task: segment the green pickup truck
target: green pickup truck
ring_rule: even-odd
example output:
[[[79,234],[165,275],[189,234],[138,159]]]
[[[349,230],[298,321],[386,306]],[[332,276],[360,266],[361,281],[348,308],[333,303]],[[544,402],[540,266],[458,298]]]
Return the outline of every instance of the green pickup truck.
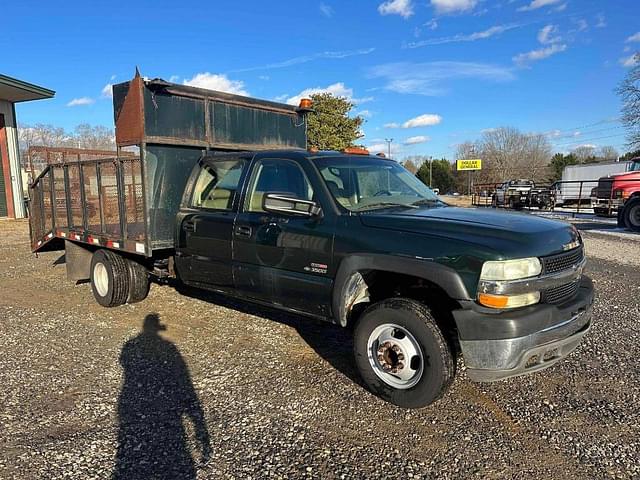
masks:
[[[185,180],[176,205],[149,204],[153,196],[148,190],[138,206],[135,194],[127,194],[129,158],[81,166],[84,189],[80,201],[91,202],[94,167],[97,174],[97,212],[78,219],[62,214],[56,196],[56,172],[45,173],[32,185],[32,243],[34,251],[66,248],[69,279],[90,279],[95,300],[106,307],[145,299],[151,277],[174,277],[183,283],[353,328],[355,362],[366,385],[378,396],[401,407],[418,408],[432,403],[444,394],[454,378],[460,353],[472,381],[492,381],[533,372],[549,367],[569,354],[589,330],[594,293],[590,279],[584,275],[585,257],[581,238],[574,226],[525,214],[449,207],[397,162],[376,156],[288,148],[256,151],[210,152],[200,156],[183,175]],[[115,165],[116,189],[123,188],[117,237],[102,207],[111,166]],[[154,222],[171,230],[172,248],[149,238]],[[62,170],[61,186],[73,190],[69,172]],[[163,184],[156,178],[144,188]],[[75,203],[67,190],[67,204]]]

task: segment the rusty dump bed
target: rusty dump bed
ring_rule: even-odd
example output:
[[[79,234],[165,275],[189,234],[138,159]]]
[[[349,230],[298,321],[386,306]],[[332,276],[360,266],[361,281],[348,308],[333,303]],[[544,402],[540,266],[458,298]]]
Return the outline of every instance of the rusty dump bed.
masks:
[[[158,79],[145,81],[136,71],[136,76],[130,81],[113,86],[113,96],[116,142],[120,153],[116,157],[85,161],[72,160],[50,165],[37,177],[30,189],[31,240],[33,252],[64,248],[64,239],[121,250],[149,257],[160,251],[170,251],[174,245],[174,222],[189,175],[200,157],[208,152],[306,148],[306,133],[305,118],[294,106],[171,83]],[[123,151],[135,146],[136,158]]]

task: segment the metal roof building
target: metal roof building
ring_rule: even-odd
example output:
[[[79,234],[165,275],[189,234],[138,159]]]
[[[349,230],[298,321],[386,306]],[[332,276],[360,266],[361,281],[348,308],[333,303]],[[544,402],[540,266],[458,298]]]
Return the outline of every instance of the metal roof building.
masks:
[[[15,107],[15,103],[27,101],[51,98],[55,95],[54,91],[10,77],[0,74],[0,217],[22,218],[26,216],[24,201],[24,195],[22,184]]]

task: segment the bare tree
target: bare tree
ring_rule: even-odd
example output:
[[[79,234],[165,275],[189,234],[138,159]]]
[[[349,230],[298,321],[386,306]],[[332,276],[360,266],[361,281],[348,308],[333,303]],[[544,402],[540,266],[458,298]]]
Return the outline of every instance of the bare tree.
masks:
[[[609,161],[613,161],[618,159],[619,155],[618,151],[612,146],[604,146],[600,148],[600,157],[604,160]]]
[[[418,163],[414,162],[414,157],[407,157],[402,164],[408,171],[415,175],[417,173],[419,166],[422,162]]]
[[[484,132],[478,144],[472,146],[483,161],[483,169],[477,176],[477,181],[482,182],[495,183],[514,178],[527,178],[539,181],[548,177],[548,166],[551,156],[551,147],[546,137],[541,134],[524,134],[512,127],[503,127]],[[463,150],[469,148],[469,144],[461,144]],[[466,156],[470,153],[462,152]]]
[[[640,52],[635,54],[635,64],[629,71],[616,90],[622,101],[621,120],[628,132],[628,145],[631,150],[640,148]]]
[[[74,145],[78,148],[89,149],[114,150],[116,149],[114,131],[101,125],[95,126],[87,124],[82,124],[75,127],[73,138]]]
[[[596,161],[596,150],[594,146],[590,145],[583,145],[577,147],[572,151],[578,159],[579,163],[584,163],[588,161]]]

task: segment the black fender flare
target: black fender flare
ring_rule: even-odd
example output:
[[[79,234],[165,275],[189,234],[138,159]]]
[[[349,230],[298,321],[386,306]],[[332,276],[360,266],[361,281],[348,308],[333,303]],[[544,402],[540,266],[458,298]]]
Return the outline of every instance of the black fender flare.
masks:
[[[381,254],[352,254],[343,259],[340,264],[335,278],[332,297],[332,312],[335,321],[343,327],[347,325],[349,292],[353,284],[353,279],[357,277],[360,272],[372,270],[411,275],[431,282],[443,289],[450,298],[457,300],[471,300],[463,281],[455,270],[432,260]]]

